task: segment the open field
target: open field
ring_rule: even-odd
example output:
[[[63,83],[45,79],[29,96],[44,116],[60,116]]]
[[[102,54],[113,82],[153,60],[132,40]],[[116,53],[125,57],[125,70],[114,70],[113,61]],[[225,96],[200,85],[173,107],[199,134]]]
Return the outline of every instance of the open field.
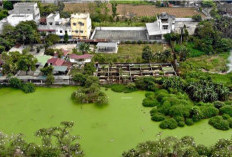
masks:
[[[165,49],[162,44],[122,44],[120,45],[119,46],[118,52],[117,56],[120,58],[128,59],[134,61],[138,58],[141,58],[142,54],[143,48],[148,45],[149,46],[150,46],[154,53],[155,52],[160,52],[158,51],[162,52]]]
[[[153,52],[153,53],[161,51],[159,52],[161,52],[169,47],[168,46],[164,46],[161,44],[120,44],[118,48],[118,53],[116,54],[101,54],[99,55],[105,56],[107,61],[109,62],[109,60],[113,60],[113,62],[124,63],[130,63],[134,62],[137,63],[141,63],[142,61],[142,52],[144,47],[146,46],[150,46]]]
[[[0,97],[1,101],[0,106],[0,127],[2,131],[8,134],[17,133],[23,133],[28,141],[38,142],[38,137],[34,137],[34,133],[37,129],[60,125],[58,124],[62,121],[74,121],[75,125],[72,131],[72,134],[81,136],[80,142],[86,157],[120,157],[122,152],[134,147],[139,143],[148,140],[156,139],[158,133],[162,132],[162,137],[169,136],[175,136],[179,137],[188,136],[193,136],[196,140],[196,142],[208,145],[215,143],[220,138],[230,138],[231,134],[231,131],[219,131],[208,125],[208,120],[204,120],[197,123],[192,126],[187,126],[173,130],[163,130],[159,128],[159,123],[151,121],[149,114],[150,109],[142,106],[142,102],[145,92],[140,91],[126,94],[124,93],[115,93],[110,90],[104,91],[109,98],[109,105],[101,108],[93,104],[78,105],[73,103],[70,98],[71,93],[77,88],[73,87],[64,87],[62,88],[37,88],[36,92],[31,94],[26,94],[18,90],[6,88],[0,90]]]
[[[196,8],[164,8],[166,7],[158,8],[153,5],[141,5],[123,4],[118,4],[117,8],[117,12],[119,15],[120,16],[125,16],[132,13],[136,15],[137,16],[153,16],[157,14],[159,14],[163,12],[167,12],[169,14],[173,15],[177,17],[190,17],[197,14],[201,14],[199,12],[194,9]],[[65,6],[64,10],[66,11],[75,12],[88,12],[93,13],[94,9],[94,4],[88,3],[66,3]],[[108,4],[109,12],[110,15],[111,13],[111,4]],[[203,14],[200,15],[204,16]]]

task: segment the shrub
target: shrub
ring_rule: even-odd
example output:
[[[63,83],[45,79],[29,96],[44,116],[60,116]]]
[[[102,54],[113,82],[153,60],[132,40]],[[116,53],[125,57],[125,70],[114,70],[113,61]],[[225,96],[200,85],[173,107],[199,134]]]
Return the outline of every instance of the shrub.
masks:
[[[186,124],[186,125],[190,126],[194,124],[193,120],[191,118],[187,118],[185,122]]]
[[[22,92],[23,91],[26,93],[33,93],[35,90],[35,85],[32,83],[25,83],[27,84],[23,84],[21,90],[22,88]]]
[[[178,124],[179,127],[184,127],[185,126],[185,122],[183,121],[179,121]]]
[[[22,81],[16,78],[10,78],[9,83],[10,87],[16,88],[19,89],[22,87]]]
[[[47,55],[54,56],[54,51],[56,50],[49,48],[45,50],[45,54]]]
[[[210,118],[215,116],[219,114],[219,110],[216,108],[212,106],[206,105],[205,106],[201,106],[200,108],[202,112],[204,118]]]
[[[227,119],[228,123],[229,123],[229,127],[232,128],[232,118],[228,118],[230,119]]]
[[[221,116],[217,116],[213,117],[210,119],[208,123],[215,128],[221,130],[228,130],[230,128],[229,123],[226,119],[225,121]]]
[[[159,104],[156,99],[145,98],[145,100],[144,98],[142,103],[144,107],[153,107],[158,105]]]
[[[150,112],[151,116],[155,113],[159,112],[158,111],[156,107],[152,108],[152,110]]]
[[[219,101],[216,101],[212,104],[214,104],[214,107],[219,109],[225,105],[223,102]]]
[[[86,79],[86,75],[85,75],[81,73],[77,73],[73,75],[72,80],[79,85],[84,86],[85,86]]]
[[[179,105],[173,105],[175,106],[171,106],[169,110],[169,115],[174,117],[174,116],[189,117],[190,115],[191,106]]]
[[[161,127],[159,128],[166,129],[173,129],[177,128],[178,124],[177,123],[175,120],[176,119],[171,118],[169,119],[167,119],[161,122],[159,126]]]
[[[158,121],[156,122],[161,121],[162,121],[166,118],[165,117],[163,114],[159,113],[154,113],[154,115],[153,113],[151,119],[154,121]]]
[[[117,92],[124,92],[125,89],[125,85],[119,84],[113,84],[115,85],[111,85],[111,87],[112,91]]]
[[[220,108],[220,113],[223,114],[227,114],[231,116],[232,118],[232,106],[228,105],[224,106]]]
[[[206,156],[210,156],[210,152],[208,148],[206,146],[202,145],[197,145],[196,150],[197,151],[199,155]]]
[[[145,97],[150,98],[154,98],[155,94],[152,92],[146,92],[145,95]]]
[[[166,115],[170,114],[169,113],[169,109],[171,106],[170,102],[169,101],[165,101],[163,104],[158,107],[158,111],[163,114]]]

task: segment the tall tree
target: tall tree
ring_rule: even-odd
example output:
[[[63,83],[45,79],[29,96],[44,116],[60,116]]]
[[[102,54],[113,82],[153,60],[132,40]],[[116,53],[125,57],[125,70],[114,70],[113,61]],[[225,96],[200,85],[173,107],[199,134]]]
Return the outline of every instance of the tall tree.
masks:
[[[143,58],[146,62],[150,62],[153,57],[153,54],[150,46],[145,46],[143,49],[142,56],[142,60]]]

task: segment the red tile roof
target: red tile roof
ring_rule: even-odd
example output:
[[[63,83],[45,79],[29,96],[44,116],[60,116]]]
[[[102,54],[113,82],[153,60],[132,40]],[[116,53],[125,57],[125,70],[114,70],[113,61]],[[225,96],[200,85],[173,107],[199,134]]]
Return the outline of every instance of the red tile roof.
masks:
[[[70,51],[62,49],[61,49],[63,53],[64,56],[66,56]]]
[[[64,60],[59,58],[52,58],[47,61],[48,64],[52,64],[54,66],[61,66],[64,62]]]
[[[92,55],[88,54],[81,55],[71,54],[68,56],[72,59],[87,59],[92,58]]]

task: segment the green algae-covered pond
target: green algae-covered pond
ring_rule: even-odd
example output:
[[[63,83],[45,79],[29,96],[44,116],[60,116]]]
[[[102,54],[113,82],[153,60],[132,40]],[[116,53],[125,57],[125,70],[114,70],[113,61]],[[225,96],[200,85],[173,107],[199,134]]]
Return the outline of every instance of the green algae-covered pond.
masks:
[[[213,128],[207,124],[207,120],[198,123],[190,127],[178,128],[174,130],[162,130],[158,127],[159,123],[151,122],[149,114],[150,108],[144,108],[141,104],[145,92],[136,92],[127,94],[123,93],[117,93],[110,91],[112,90],[105,91],[109,98],[109,105],[104,107],[98,107],[93,104],[79,105],[72,102],[69,95],[76,89],[73,87],[65,87],[61,88],[37,88],[36,92],[31,94],[25,94],[18,90],[6,88],[0,89],[0,130],[8,134],[17,133],[23,133],[28,141],[38,141],[38,138],[34,137],[34,132],[38,129],[46,127],[57,126],[62,121],[73,121],[76,123],[71,133],[81,135],[80,143],[87,157],[119,157],[122,152],[136,146],[140,142],[157,138],[157,133],[162,132],[162,136],[172,135],[174,136],[181,137],[187,135],[193,136],[199,144],[200,143],[210,145],[217,141],[220,138],[230,138],[231,134],[231,131],[220,131]]]

